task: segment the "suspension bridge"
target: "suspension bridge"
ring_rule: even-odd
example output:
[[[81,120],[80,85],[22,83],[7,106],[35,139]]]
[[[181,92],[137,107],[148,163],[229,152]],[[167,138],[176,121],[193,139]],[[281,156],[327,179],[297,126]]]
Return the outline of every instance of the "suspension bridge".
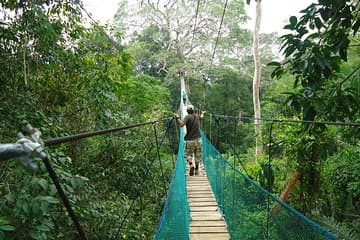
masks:
[[[220,154],[203,133],[201,138],[203,144],[202,155],[206,172],[200,172],[200,176],[188,176],[184,153],[184,129],[181,129],[179,143],[177,161],[167,198],[155,239],[174,239],[207,240],[212,239],[216,240],[231,239],[302,239],[306,240],[325,239],[339,239],[329,231],[305,216],[273,195],[236,168],[235,162],[231,163]],[[182,118],[184,116],[185,104],[189,102],[185,89],[185,83],[181,82],[181,102],[180,106]]]
[[[184,139],[185,131],[182,127],[180,131],[177,157],[159,224],[154,239],[178,239],[202,240],[249,239],[287,239],[322,240],[328,239],[333,240],[338,239],[334,234],[302,214],[269,192],[239,170],[236,166],[235,160],[231,162],[224,158],[208,139],[203,132],[201,137],[203,145],[202,153],[204,169],[201,169],[199,175],[189,176],[184,154],[185,144]],[[49,146],[74,140],[124,130],[149,124],[153,124],[157,122],[155,121],[111,129],[104,130],[47,140],[40,144],[38,135],[30,128],[30,136],[26,140],[32,142],[32,151],[38,152],[44,163],[66,209],[81,239],[87,239],[85,232],[72,208],[49,160],[41,146]],[[185,89],[185,84],[181,82],[181,101],[180,105],[181,117],[184,117],[186,105],[189,101]],[[113,239],[116,239],[122,227],[122,223],[116,235]],[[160,143],[157,139],[156,144],[158,149]],[[156,130],[154,125],[155,135]]]

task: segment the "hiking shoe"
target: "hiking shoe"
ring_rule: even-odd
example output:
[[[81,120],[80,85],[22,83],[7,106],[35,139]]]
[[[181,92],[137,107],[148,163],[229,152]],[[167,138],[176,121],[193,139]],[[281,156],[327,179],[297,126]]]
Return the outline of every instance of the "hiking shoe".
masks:
[[[193,167],[191,164],[190,169],[189,175],[192,176],[194,175],[194,169],[195,171],[194,165]]]

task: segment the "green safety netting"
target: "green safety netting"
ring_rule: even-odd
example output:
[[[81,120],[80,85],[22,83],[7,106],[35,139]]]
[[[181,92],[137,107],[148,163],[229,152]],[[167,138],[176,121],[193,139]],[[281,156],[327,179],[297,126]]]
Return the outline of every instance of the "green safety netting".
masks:
[[[243,174],[224,158],[220,154],[203,134],[202,136],[203,146],[203,159],[207,175],[213,190],[216,199],[225,218],[231,239],[252,240],[266,239],[287,240],[318,240],[329,239],[334,240],[338,238],[331,233],[286,204],[277,198],[260,186],[255,182]]]
[[[180,139],[176,164],[174,173],[173,174],[164,208],[163,209],[162,215],[158,229],[156,234],[155,239],[159,239],[163,240],[172,239],[176,240],[189,239],[189,224],[190,220],[188,202],[187,204],[186,186],[185,182],[186,178],[185,174],[184,141],[184,129],[180,128]]]

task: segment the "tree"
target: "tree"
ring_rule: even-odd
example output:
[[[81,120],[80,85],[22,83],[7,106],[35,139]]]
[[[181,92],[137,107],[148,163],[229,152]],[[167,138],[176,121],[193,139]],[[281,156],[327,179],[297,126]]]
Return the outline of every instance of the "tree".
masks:
[[[123,46],[114,43],[106,34],[102,26],[92,24],[86,29],[82,23],[86,21],[82,16],[80,3],[76,1],[0,1],[1,12],[0,29],[0,53],[2,57],[0,67],[0,100],[2,104],[0,108],[0,142],[13,142],[17,133],[27,121],[41,130],[43,139],[101,129],[138,122],[153,120],[154,113],[161,117],[167,110],[168,91],[160,86],[160,81],[148,76],[132,77],[133,57]],[[135,196],[139,187],[134,185],[135,180],[139,186],[143,179],[144,169],[148,171],[151,154],[145,148],[155,142],[150,133],[142,129],[135,132],[101,137],[78,141],[47,149],[54,168],[62,184],[85,231],[94,238],[112,238],[118,227],[113,223],[121,218],[126,209],[129,200]],[[32,174],[20,167],[17,161],[1,162],[0,169],[2,177],[0,187],[0,239],[54,239],[58,238],[76,239],[77,235],[68,215],[64,213],[64,207],[58,199],[57,192],[40,160],[38,173]],[[154,176],[154,181],[143,184],[145,191],[152,191],[134,208],[144,210],[143,204],[149,206],[149,212],[129,222],[130,229],[124,234],[134,239],[148,238],[152,235],[159,216],[162,199],[158,191],[166,186],[152,186],[156,181],[154,174],[148,174]],[[131,187],[123,183],[122,179],[128,179]],[[172,164],[168,163],[166,172],[170,172]],[[12,188],[3,188],[6,184]],[[145,229],[139,230],[142,225]]]
[[[256,13],[255,28],[253,34],[253,46],[254,66],[255,66],[254,70],[253,81],[253,95],[254,115],[255,119],[254,121],[256,137],[256,153],[255,160],[262,154],[262,141],[261,122],[260,118],[261,118],[260,96],[261,64],[259,49],[259,34],[261,19],[262,10],[261,9],[261,0],[256,0]]]
[[[155,27],[160,31],[167,34],[159,38],[163,40],[166,35],[166,41],[162,41],[163,50],[175,52],[178,56],[183,56],[192,68],[185,71],[201,71],[205,74],[208,70],[210,61],[219,29],[220,17],[222,15],[224,4],[222,0],[216,0],[206,1],[205,5],[200,1],[197,7],[197,1],[187,1],[173,0],[171,1],[137,1],[137,3],[128,4],[128,10],[133,14],[121,15],[124,9],[119,9],[118,20],[115,24],[123,25],[123,22],[128,22],[131,30],[130,38],[137,35],[143,30]],[[214,63],[219,64],[222,58],[232,58],[245,55],[243,49],[249,41],[248,32],[240,27],[247,19],[244,9],[243,1],[237,0],[233,0],[229,2],[221,31],[222,37],[226,41],[219,41]],[[137,8],[133,6],[137,4]],[[168,64],[167,68],[171,65]],[[137,32],[137,34],[132,33]]]
[[[356,66],[351,73],[343,79],[339,78],[342,62],[348,60],[348,52],[351,36],[357,34],[360,24],[359,16],[360,7],[359,2],[346,0],[336,1],[323,0],[312,4],[302,11],[303,15],[299,19],[294,16],[290,17],[289,24],[284,27],[292,32],[281,37],[283,42],[282,47],[286,59],[281,63],[273,63],[276,67],[272,75],[279,77],[288,71],[295,77],[294,89],[287,98],[287,102],[296,112],[296,116],[300,119],[310,121],[318,120],[333,121],[353,121],[358,117],[359,105],[350,86],[346,84],[360,68]],[[298,168],[302,185],[302,197],[305,201],[301,209],[305,212],[310,211],[314,203],[313,199],[315,195],[319,193],[320,183],[320,171],[317,166],[321,160],[325,160],[328,153],[324,142],[327,137],[325,133],[327,127],[321,124],[304,124],[298,133],[301,137],[296,149],[297,155]]]

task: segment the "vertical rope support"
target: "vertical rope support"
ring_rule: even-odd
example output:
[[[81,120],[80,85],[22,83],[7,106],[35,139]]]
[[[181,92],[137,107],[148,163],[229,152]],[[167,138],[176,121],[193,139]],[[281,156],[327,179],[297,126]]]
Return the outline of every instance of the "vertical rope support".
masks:
[[[48,157],[47,157],[42,158],[42,159],[51,178],[64,205],[74,224],[79,234],[80,238],[81,239],[85,240],[87,239],[85,233],[80,224],[78,220],[64,191],[61,186],[56,174],[50,162]]]
[[[120,232],[125,223],[126,220],[130,213],[130,212],[134,206],[136,200],[140,197],[145,185],[144,183],[148,178],[151,173],[149,168],[146,168],[144,171],[144,176],[141,183],[140,188],[140,189],[137,193],[137,195],[132,201],[129,208],[127,210],[118,228],[118,229],[113,238],[113,240],[117,239]],[[152,122],[155,131],[156,143],[158,155],[159,155],[159,147],[157,134],[155,126],[156,122]],[[151,168],[155,160],[155,158],[153,158],[152,162],[151,160],[150,168]],[[173,119],[172,119],[168,125],[166,131],[168,131],[171,123]],[[155,187],[157,186],[156,181],[155,183],[154,178],[151,178],[151,179],[154,183]],[[150,153],[153,147],[153,145],[152,145],[147,152]],[[162,143],[166,135],[166,133],[165,133],[161,141],[161,143]],[[161,160],[160,163],[162,173],[163,173],[162,169]],[[165,189],[165,196],[166,194],[166,187]]]
[[[221,204],[224,210],[224,195],[226,180],[226,173],[225,168],[226,170],[225,164],[222,165],[222,170],[223,170],[222,172],[223,176],[222,178],[221,193],[222,194],[221,199]],[[224,127],[223,129],[219,128],[220,130],[221,132],[221,129],[223,133],[225,130],[225,124],[223,125]]]
[[[216,140],[217,144],[217,148],[219,151],[220,153],[221,151],[221,146],[222,136],[221,132],[222,133],[221,129],[220,120],[219,118],[215,118],[215,121],[218,125],[218,134],[217,138],[219,139]]]
[[[248,177],[249,175],[247,171],[245,166],[241,160],[233,144],[228,140],[227,136],[225,136],[224,132],[219,130],[219,134],[221,134],[225,140],[230,146],[233,152],[233,153],[239,162],[245,172]],[[216,121],[216,118],[215,121],[219,129],[220,129],[219,121]]]
[[[169,142],[172,144],[172,149],[178,148],[177,147],[179,144],[179,130],[177,126],[176,121],[175,122],[173,117],[168,124],[169,129],[170,128],[173,128],[175,132],[176,136],[176,139],[178,143],[176,145],[176,143],[172,141],[170,133],[168,133]],[[176,159],[176,154],[172,154],[173,156],[172,160],[173,164],[173,169],[175,169]],[[175,125],[170,125],[173,123]]]
[[[212,135],[212,116],[210,116],[209,125],[209,134],[210,140],[213,144]]]
[[[162,163],[160,153],[158,138],[156,127],[156,125],[154,122],[153,126],[155,137],[156,146],[158,159],[159,160],[160,168],[163,180],[165,195],[165,197],[167,192],[165,176],[164,175]]]
[[[171,157],[172,162],[172,166],[174,170],[175,168],[175,154],[173,154],[174,145],[172,139],[170,137],[170,132],[168,132],[167,135],[169,143],[169,147],[171,151],[172,159]],[[170,124],[169,125],[170,127]]]
[[[178,128],[177,124],[175,120],[174,123],[176,131],[178,143],[179,146],[180,133],[179,126]]]
[[[235,171],[233,168],[233,174],[232,191],[232,221],[231,220],[232,225],[231,228],[234,228],[235,225],[234,220],[234,215],[235,217],[234,211],[235,195],[236,178],[235,177]],[[234,139],[237,135],[237,120],[235,120],[235,124]],[[236,165],[235,158],[236,157],[233,157],[233,165],[234,169]]]
[[[271,166],[271,156],[272,138],[272,133],[274,121],[272,121],[270,125],[269,134],[269,139],[268,156],[268,169],[270,172]],[[271,212],[270,205],[270,195],[267,195],[267,215],[266,230],[266,234],[267,240],[270,239],[269,233],[270,215],[270,210]],[[269,184],[269,191],[271,191],[270,187],[272,187]]]
[[[137,197],[134,199],[132,201],[129,208],[127,210],[125,215],[122,220],[120,225],[119,226],[117,231],[113,238],[114,240],[117,239],[121,229],[122,229],[123,226],[128,216],[134,205],[136,200],[140,194],[140,192],[139,192]],[[141,188],[141,191],[142,189],[144,185],[144,183]]]

